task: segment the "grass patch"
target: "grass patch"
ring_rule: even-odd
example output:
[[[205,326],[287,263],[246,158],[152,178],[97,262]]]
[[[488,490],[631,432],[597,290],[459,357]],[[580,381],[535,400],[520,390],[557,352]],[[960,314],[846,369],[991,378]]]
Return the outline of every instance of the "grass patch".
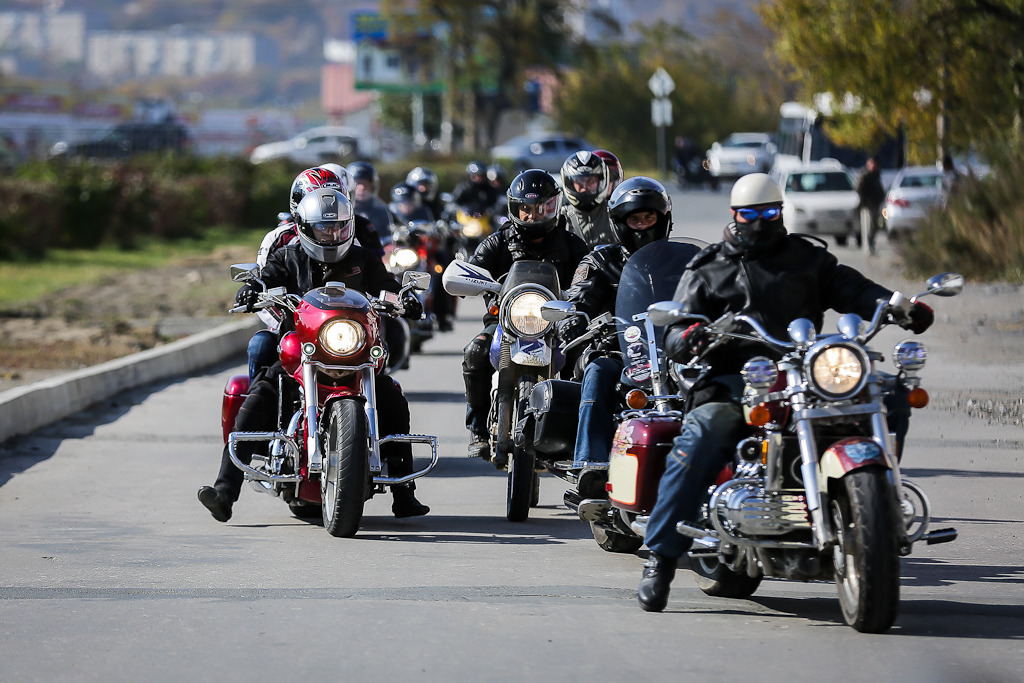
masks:
[[[109,247],[92,250],[86,249],[50,249],[40,261],[0,261],[0,309],[11,310],[38,300],[68,287],[108,282],[127,272],[166,267],[198,257],[207,257],[221,247],[244,247],[251,252],[253,260],[266,229],[242,230],[223,227],[209,229],[201,238],[172,241],[142,240],[137,249],[125,250]]]

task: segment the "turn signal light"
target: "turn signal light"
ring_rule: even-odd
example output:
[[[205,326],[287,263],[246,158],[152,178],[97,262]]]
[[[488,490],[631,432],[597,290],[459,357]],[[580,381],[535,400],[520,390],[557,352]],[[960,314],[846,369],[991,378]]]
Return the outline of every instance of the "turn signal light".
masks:
[[[645,393],[639,389],[633,389],[626,394],[626,402],[628,407],[635,410],[643,409],[647,404],[648,399]]]
[[[762,403],[752,408],[748,418],[748,424],[759,427],[764,425],[771,421],[771,415],[769,410],[766,405]]]
[[[443,268],[440,264],[436,264],[434,267],[434,272],[438,274],[444,273],[443,272]]]
[[[488,313],[493,316],[497,316],[499,313],[499,307],[496,305],[491,305],[488,310]]]
[[[908,401],[912,408],[919,409],[926,407],[928,405],[930,398],[927,391],[920,387],[916,387],[908,394]]]

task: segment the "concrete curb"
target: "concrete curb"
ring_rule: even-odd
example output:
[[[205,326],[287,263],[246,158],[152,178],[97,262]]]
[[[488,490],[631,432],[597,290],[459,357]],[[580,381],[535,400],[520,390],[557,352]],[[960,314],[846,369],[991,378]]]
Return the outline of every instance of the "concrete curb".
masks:
[[[18,434],[24,434],[81,410],[96,402],[125,390],[169,377],[191,373],[245,351],[249,338],[262,324],[256,316],[246,316],[243,320],[231,322],[159,347],[133,354],[74,372],[57,376],[0,393],[0,442]]]

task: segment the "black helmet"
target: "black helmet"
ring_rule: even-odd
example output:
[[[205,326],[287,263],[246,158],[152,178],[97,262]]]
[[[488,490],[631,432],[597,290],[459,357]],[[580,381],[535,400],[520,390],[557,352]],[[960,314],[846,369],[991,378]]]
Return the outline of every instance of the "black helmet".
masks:
[[[550,174],[540,169],[530,169],[519,174],[512,182],[507,192],[509,218],[517,232],[524,237],[530,239],[541,237],[554,228],[558,221],[560,191],[557,184]],[[527,213],[527,217],[521,217],[522,210]]]
[[[405,182],[400,182],[392,187],[390,195],[390,201],[394,203],[411,203],[417,206],[421,205],[422,200],[417,190],[411,185]]]
[[[357,161],[348,165],[346,169],[353,183],[358,180],[368,180],[372,182],[373,192],[376,195],[379,191],[380,180],[379,175],[375,168],[371,163],[364,161]]]
[[[590,211],[605,198],[609,182],[608,169],[603,159],[590,151],[579,151],[568,157],[563,164],[561,170],[561,176],[563,188],[567,201],[573,206],[585,211]],[[582,188],[578,190],[577,183]]]
[[[487,180],[493,185],[504,187],[507,182],[507,175],[503,167],[498,164],[492,164],[487,167],[486,174]]]
[[[431,170],[425,167],[416,167],[409,172],[406,177],[405,182],[409,185],[417,189],[426,201],[431,202],[436,198],[439,187],[439,183],[437,175]]]
[[[620,244],[631,253],[655,241],[667,238],[672,225],[671,216],[671,200],[664,186],[654,179],[642,176],[637,176],[624,181],[613,191],[609,204],[609,212],[610,222]],[[638,230],[630,228],[626,218],[638,211],[650,211],[656,214],[656,222],[646,229]]]
[[[477,175],[484,177],[486,176],[486,168],[484,163],[476,160],[467,163],[466,172],[467,176],[471,177]]]

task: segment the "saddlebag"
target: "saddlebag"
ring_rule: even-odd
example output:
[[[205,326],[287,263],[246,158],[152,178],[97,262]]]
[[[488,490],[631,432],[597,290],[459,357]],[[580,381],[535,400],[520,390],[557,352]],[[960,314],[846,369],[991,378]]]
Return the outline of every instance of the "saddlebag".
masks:
[[[566,454],[571,459],[575,446],[581,398],[581,383],[559,380],[547,380],[537,384],[533,389],[529,402],[529,411],[534,417],[534,449],[540,453],[548,455]]]
[[[237,416],[242,404],[248,396],[249,388],[249,378],[247,374],[239,374],[230,377],[225,387],[222,402],[222,428],[225,445],[228,441],[228,436],[234,429]]]

